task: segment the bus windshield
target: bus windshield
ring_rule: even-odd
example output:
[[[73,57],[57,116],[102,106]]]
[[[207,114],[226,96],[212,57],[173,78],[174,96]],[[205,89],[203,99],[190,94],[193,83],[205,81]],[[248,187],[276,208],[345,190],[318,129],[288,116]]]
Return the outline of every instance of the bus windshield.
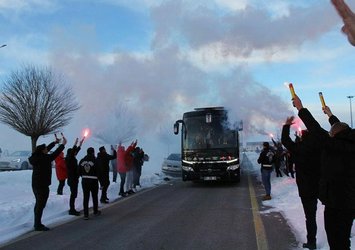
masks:
[[[225,124],[225,117],[220,115],[221,116],[213,116],[212,120],[209,124],[206,121],[205,115],[201,116],[189,117],[184,119],[185,127],[183,130],[183,148],[186,150],[207,149],[230,148],[237,146],[237,138],[236,131],[231,129],[227,127],[227,124]]]

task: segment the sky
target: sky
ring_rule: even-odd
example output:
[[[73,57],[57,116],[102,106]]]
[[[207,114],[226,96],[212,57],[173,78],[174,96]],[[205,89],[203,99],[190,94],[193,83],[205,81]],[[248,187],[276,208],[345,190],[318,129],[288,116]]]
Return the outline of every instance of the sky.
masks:
[[[5,243],[27,232],[33,230],[33,209],[35,200],[31,189],[27,188],[31,185],[31,170],[23,170],[21,171],[10,171],[0,172],[0,184],[3,191],[0,194],[0,218],[1,222],[0,229],[0,246]],[[306,239],[305,227],[303,210],[296,186],[295,179],[288,177],[277,178],[274,171],[271,178],[272,188],[272,200],[262,202],[262,213],[267,216],[274,216],[272,212],[280,212],[286,220],[299,243],[297,249],[303,249],[302,244]],[[50,196],[43,214],[42,221],[46,226],[51,227],[74,219],[67,214],[70,195],[70,190],[66,184],[62,196],[56,195],[56,190],[58,183],[55,174],[55,170],[52,173],[52,184],[50,187]],[[160,172],[161,162],[148,162],[152,164],[147,166],[145,161],[141,179],[142,189],[137,190],[139,192],[157,185],[173,185],[173,183],[164,181],[165,175]],[[323,216],[324,206],[318,202],[317,217],[317,223],[318,227],[317,236],[317,249],[324,250],[329,250],[325,232]],[[258,154],[251,152],[247,152],[247,156],[253,164],[253,170],[260,183],[260,167],[257,163]],[[112,183],[109,187],[108,195],[111,202],[120,198],[117,195],[119,188],[119,183]],[[76,208],[82,211],[82,192],[79,188],[78,197],[76,200]],[[355,246],[355,228],[353,226],[351,236],[352,246]],[[105,207],[113,204],[99,204],[99,209],[103,211],[103,217]],[[247,180],[242,178],[242,182]],[[256,198],[261,200],[261,196]]]
[[[269,132],[280,137],[281,127],[287,116],[296,114],[290,101],[291,97],[285,82],[292,82],[296,92],[324,128],[329,129],[326,118],[321,109],[318,92],[323,92],[326,103],[341,120],[350,124],[350,100],[346,97],[355,94],[353,66],[355,62],[355,50],[340,31],[341,21],[329,0],[306,0],[192,0],[49,0],[0,0],[0,44],[8,45],[0,49],[0,88],[11,73],[28,64],[48,67],[65,76],[66,84],[71,87],[78,102],[81,106],[69,124],[61,130],[71,142],[81,135],[83,128],[90,128],[93,135],[87,143],[91,145],[114,144],[119,142],[94,140],[98,133],[106,133],[105,138],[114,138],[115,131],[134,127],[134,132],[130,139],[139,139],[138,144],[150,152],[151,156],[161,159],[170,153],[179,151],[179,138],[172,133],[173,123],[182,117],[183,112],[190,111],[197,107],[224,106],[230,110],[230,118],[235,121],[244,120],[243,141],[263,141],[269,139]],[[30,139],[18,133],[4,124],[0,124],[0,148],[12,150],[31,149]],[[114,114],[118,107],[125,107],[125,118],[115,119]],[[54,138],[51,134],[40,138],[38,143],[48,143]],[[355,1],[349,1],[350,6],[355,7]]]

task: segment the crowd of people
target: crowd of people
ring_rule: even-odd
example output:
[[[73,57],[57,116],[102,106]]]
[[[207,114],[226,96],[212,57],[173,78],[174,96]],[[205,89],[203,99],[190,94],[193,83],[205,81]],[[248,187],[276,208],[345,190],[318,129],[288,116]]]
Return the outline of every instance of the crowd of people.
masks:
[[[317,231],[316,213],[318,200],[324,205],[324,225],[330,250],[351,250],[351,231],[355,215],[355,164],[354,160],[355,146],[355,130],[350,128],[348,124],[342,122],[333,114],[328,106],[323,105],[322,110],[327,116],[331,127],[329,132],[322,128],[312,115],[303,105],[299,97],[295,95],[292,99],[292,104],[298,111],[298,115],[306,127],[294,141],[290,137],[290,127],[293,123],[294,116],[287,117],[283,126],[281,142],[286,149],[286,156],[294,165],[296,173],[296,183],[304,211],[307,234],[307,242],[303,243],[303,248],[312,249],[317,249],[316,239]],[[271,190],[270,175],[274,167],[278,176],[280,176],[277,152],[281,151],[282,146],[274,141],[276,149],[272,149],[267,141],[263,143],[263,149],[257,161],[261,166],[261,175],[266,194],[262,200],[271,200]],[[355,14],[343,0],[331,0],[343,21],[342,31],[347,37],[350,44],[355,46]]]
[[[274,147],[270,146],[268,142],[263,142],[263,148],[257,161],[261,166],[261,173],[262,181],[266,194],[262,199],[267,200],[271,200],[271,187],[270,176],[273,170],[276,169],[276,176],[279,177],[280,160],[283,161],[290,157],[294,165],[296,176],[296,181],[305,216],[305,221],[307,233],[307,241],[303,245],[304,248],[313,249],[317,248],[316,242],[317,228],[316,216],[318,199],[324,206],[324,217],[325,229],[330,249],[350,249],[350,241],[352,224],[355,217],[355,169],[353,157],[355,150],[355,130],[351,129],[346,123],[342,122],[331,112],[330,108],[326,105],[322,107],[323,112],[327,115],[331,128],[329,132],[323,129],[307,109],[303,107],[300,98],[296,95],[292,100],[293,106],[297,108],[299,116],[305,125],[307,129],[303,130],[293,141],[290,137],[290,128],[294,120],[293,116],[287,117],[282,129],[281,143],[273,141]]]
[[[80,176],[82,185],[84,216],[85,221],[89,219],[89,201],[91,195],[93,204],[93,213],[96,217],[102,213],[98,208],[99,194],[101,189],[100,203],[109,203],[109,199],[107,196],[107,191],[110,184],[110,161],[113,173],[113,182],[116,182],[118,172],[121,179],[119,196],[123,197],[135,193],[137,186],[140,186],[140,180],[143,164],[147,157],[142,148],[137,147],[137,140],[131,143],[127,149],[120,143],[117,146],[117,152],[113,145],[111,145],[111,154],[107,154],[105,146],[100,147],[96,157],[94,147],[88,147],[86,156],[78,162],[77,155],[84,141],[85,137],[80,141],[77,137],[73,146],[67,150],[66,157],[63,151],[67,141],[63,134],[60,140],[56,135],[54,141],[48,145],[44,144],[38,145],[28,161],[33,165],[32,182],[32,187],[36,202],[34,209],[34,229],[37,231],[47,231],[50,229],[42,224],[41,218],[49,196],[49,186],[51,185],[52,167],[52,162],[55,161],[55,168],[58,181],[57,195],[63,195],[63,189],[66,180],[70,188],[69,215],[80,216],[80,212],[75,209],[75,200],[77,199]],[[48,153],[56,144],[60,144],[55,151]]]
[[[329,132],[321,128],[318,123],[307,109],[303,107],[302,103],[297,94],[292,100],[293,106],[297,108],[299,116],[305,125],[307,129],[303,130],[293,141],[290,136],[290,128],[294,121],[294,116],[287,117],[282,129],[281,143],[273,140],[274,148],[267,142],[263,142],[263,148],[257,161],[261,166],[261,174],[262,182],[266,193],[262,200],[271,200],[271,185],[270,176],[275,168],[277,178],[281,176],[280,165],[284,162],[290,161],[295,169],[296,183],[304,211],[307,236],[307,241],[303,244],[303,248],[313,249],[317,248],[316,242],[317,228],[316,216],[318,200],[320,200],[324,206],[324,217],[325,229],[330,249],[350,249],[350,241],[352,224],[355,217],[355,169],[353,157],[355,150],[355,130],[351,129],[346,123],[342,122],[333,114],[328,106],[322,107],[323,112],[327,115],[331,128]]]

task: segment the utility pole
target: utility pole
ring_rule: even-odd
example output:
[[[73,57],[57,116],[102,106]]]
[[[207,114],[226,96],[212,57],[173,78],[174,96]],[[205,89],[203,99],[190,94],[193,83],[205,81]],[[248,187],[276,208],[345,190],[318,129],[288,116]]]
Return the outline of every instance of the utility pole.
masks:
[[[351,124],[351,128],[353,128],[353,124],[352,111],[352,98],[355,96],[347,96],[348,99],[349,97],[350,109],[350,116]]]

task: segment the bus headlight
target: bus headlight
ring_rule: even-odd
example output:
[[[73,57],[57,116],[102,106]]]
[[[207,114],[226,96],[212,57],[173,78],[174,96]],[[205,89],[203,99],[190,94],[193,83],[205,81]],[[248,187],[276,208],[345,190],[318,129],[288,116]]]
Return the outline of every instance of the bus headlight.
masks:
[[[232,171],[236,170],[241,166],[238,164],[236,165],[232,165],[227,167],[227,170]]]

